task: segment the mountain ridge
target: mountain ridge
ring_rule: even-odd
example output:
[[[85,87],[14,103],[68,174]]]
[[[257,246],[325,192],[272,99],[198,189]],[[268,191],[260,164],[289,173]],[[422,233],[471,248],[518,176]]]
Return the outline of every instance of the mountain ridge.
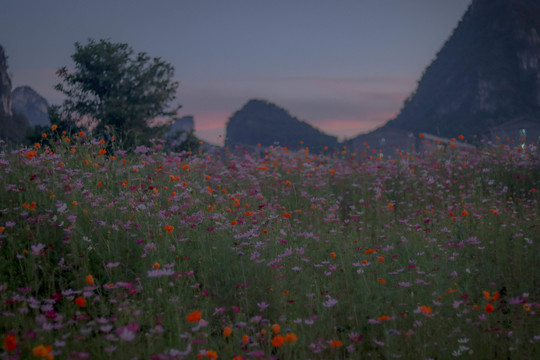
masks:
[[[394,129],[413,133],[426,132],[445,137],[455,137],[462,135],[471,138],[483,134],[487,129],[520,119],[535,123],[540,121],[540,5],[531,0],[474,0],[448,39],[437,53],[435,59],[427,66],[418,82],[417,88],[405,101],[398,115],[379,128],[367,134],[362,134],[352,139],[350,143],[357,144],[365,139],[366,135],[376,133],[383,134],[385,130]]]
[[[225,146],[229,147],[237,145],[258,146],[256,145],[266,146],[277,145],[292,148],[308,147],[314,151],[321,151],[326,147],[330,149],[335,148],[338,144],[337,137],[326,134],[320,130],[307,123],[293,116],[286,110],[266,100],[258,99],[250,99],[242,108],[234,113],[227,121],[226,129]]]

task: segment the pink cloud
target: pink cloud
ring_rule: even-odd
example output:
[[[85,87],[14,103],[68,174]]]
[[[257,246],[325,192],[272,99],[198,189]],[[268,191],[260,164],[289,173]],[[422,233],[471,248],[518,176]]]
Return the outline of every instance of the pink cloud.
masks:
[[[225,125],[227,120],[231,115],[231,113],[227,111],[209,111],[202,110],[191,113],[194,117],[195,127],[195,134],[203,140],[216,145],[223,145],[225,134]]]

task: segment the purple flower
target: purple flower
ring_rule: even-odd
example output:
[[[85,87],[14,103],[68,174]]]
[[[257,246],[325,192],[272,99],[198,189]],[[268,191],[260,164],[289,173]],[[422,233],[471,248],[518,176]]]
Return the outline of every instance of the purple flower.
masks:
[[[260,311],[262,311],[269,307],[269,304],[265,302],[260,302],[262,303],[257,303],[257,307],[258,306]]]

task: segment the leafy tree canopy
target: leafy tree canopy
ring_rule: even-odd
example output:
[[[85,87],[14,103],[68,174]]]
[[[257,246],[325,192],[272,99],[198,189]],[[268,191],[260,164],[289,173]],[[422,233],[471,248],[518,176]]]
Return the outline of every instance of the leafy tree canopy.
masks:
[[[152,58],[143,52],[136,54],[128,44],[111,42],[103,39],[98,41],[89,38],[87,45],[75,42],[76,51],[72,56],[75,66],[74,71],[70,71],[65,66],[56,71],[62,82],[56,85],[55,89],[67,96],[61,107],[52,107],[49,115],[52,122],[70,121],[78,123],[92,121],[97,123],[95,130],[102,134],[107,127],[120,131],[125,135],[126,146],[133,146],[136,142],[158,135],[160,128],[150,126],[149,121],[156,118],[167,118],[175,115],[180,106],[169,107],[174,98],[179,83],[173,80],[174,70],[173,66],[156,57]]]

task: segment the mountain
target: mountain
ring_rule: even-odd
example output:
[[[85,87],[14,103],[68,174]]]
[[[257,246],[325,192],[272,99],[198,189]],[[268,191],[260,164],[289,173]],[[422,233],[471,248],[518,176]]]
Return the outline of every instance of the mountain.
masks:
[[[256,146],[259,144],[266,146],[274,145],[277,143],[281,146],[292,148],[310,147],[308,148],[315,152],[321,152],[326,145],[330,150],[337,146],[337,138],[324,133],[305,122],[299,120],[295,117],[291,116],[285,109],[281,108],[274,104],[264,100],[252,99],[247,102],[244,106],[230,117],[227,123],[226,131],[225,146],[244,145]]]
[[[35,125],[47,126],[51,124],[48,116],[48,110],[49,106],[46,100],[29,86],[22,86],[14,89],[12,93],[12,108],[17,113],[25,116],[28,120],[30,126],[37,126]]]
[[[0,144],[4,141],[11,146],[17,146],[24,142],[27,129],[28,131],[29,125],[27,119],[23,116],[12,111],[12,106],[11,81],[7,69],[7,60],[2,46],[0,46]]]
[[[382,134],[391,129],[405,133],[415,133],[424,132],[444,137],[457,137],[462,134],[468,138],[486,133],[490,128],[499,127],[506,123],[521,123],[540,127],[540,0],[473,0],[460,22],[432,62],[425,70],[416,89],[408,98],[397,116],[375,132]],[[360,135],[351,142],[359,145],[367,135]]]
[[[176,121],[172,124],[170,129],[166,134],[167,137],[172,137],[179,133],[190,133],[194,131],[194,117],[189,115],[188,115],[175,120]]]
[[[166,132],[165,136],[168,145],[170,149],[174,151],[191,150],[197,148],[200,140],[195,137],[194,132],[194,117],[189,115],[175,120],[175,122],[171,125],[170,130]]]
[[[12,102],[11,93],[11,80],[7,71],[7,61],[4,50],[2,46],[0,46],[0,116],[11,116],[11,100]]]

